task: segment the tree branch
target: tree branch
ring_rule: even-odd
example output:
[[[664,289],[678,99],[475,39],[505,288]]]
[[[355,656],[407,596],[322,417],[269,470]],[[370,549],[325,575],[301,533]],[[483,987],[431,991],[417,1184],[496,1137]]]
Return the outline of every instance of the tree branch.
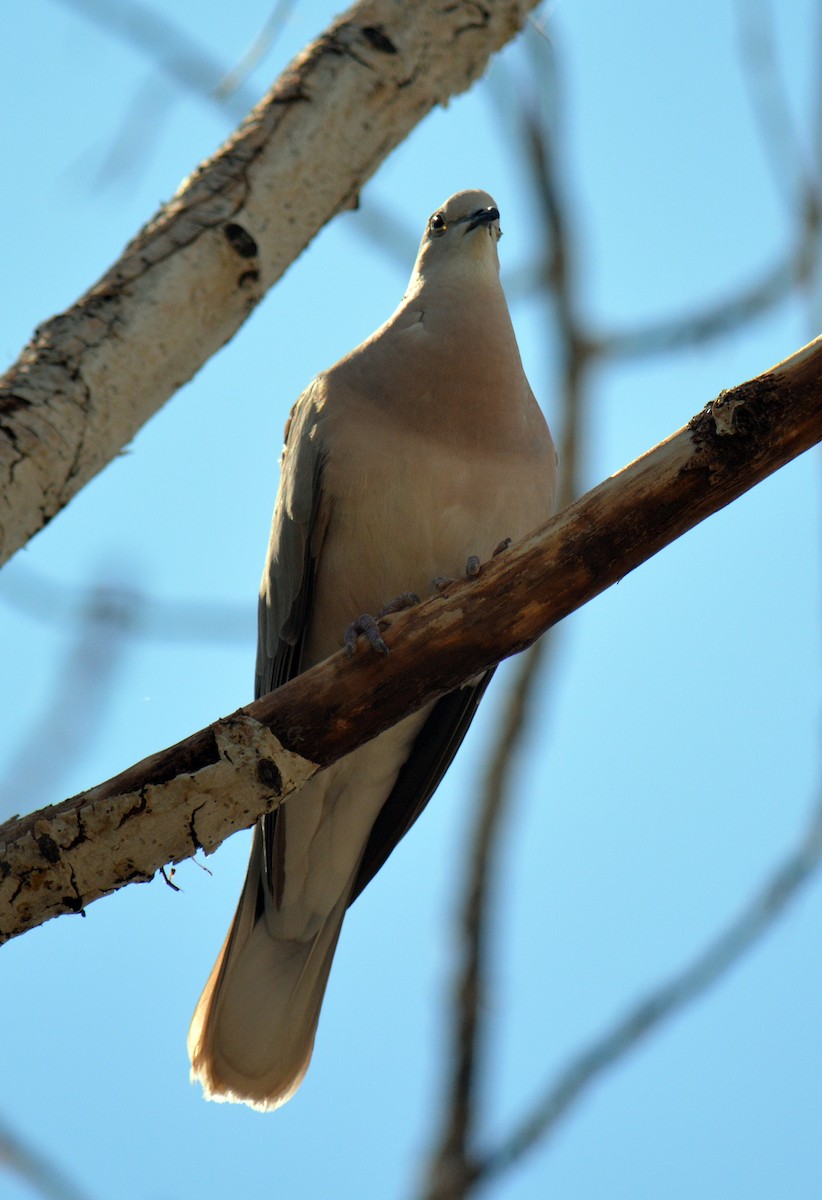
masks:
[[[266,292],[332,215],[355,204],[358,191],[383,159],[434,106],[466,88],[481,74],[490,56],[519,30],[535,0],[494,0],[481,8],[468,0],[421,0],[409,6],[386,0],[362,0],[298,57],[225,145],[192,176],[128,246],[120,260],[68,311],[47,322],[0,382],[0,564],[53,517],[134,435],[141,425],[233,335]]]
[[[822,857],[822,803],[818,803],[796,847],[790,852],[732,920],[686,967],[652,989],[582,1052],[572,1058],[513,1131],[493,1150],[477,1157],[472,1166],[471,1186],[485,1183],[503,1173],[548,1136],[584,1090],[636,1046],[639,1041],[706,990],[744,955],[780,917],[818,870]]]
[[[19,1138],[0,1121],[0,1171],[5,1170],[12,1172],[25,1182],[45,1200],[89,1200],[88,1194],[77,1186],[52,1162],[39,1151]]]
[[[627,329],[603,333],[591,341],[593,353],[601,360],[627,360],[650,357],[705,344],[725,336],[768,312],[791,294],[796,288],[812,279],[817,268],[820,253],[819,236],[819,209],[810,204],[805,213],[796,244],[785,257],[769,268],[757,279],[733,294],[693,311]]]
[[[209,102],[241,119],[257,99],[249,89],[237,91],[242,82],[230,90],[220,83],[226,78],[225,64],[212,55],[204,44],[197,43],[192,35],[175,24],[167,13],[134,0],[58,0],[64,7],[110,34],[120,38],[125,45],[140,52],[178,87]]]
[[[84,794],[6,825],[0,831],[0,937],[8,938],[61,913],[79,911],[94,899],[132,881],[149,879],[162,864],[186,858],[199,848],[213,850],[225,837],[276,806],[318,766],[328,765],[438,695],[453,689],[491,664],[532,644],[545,630],[822,438],[821,338],[774,369],[719,396],[681,430],[587,494],[531,536],[485,565],[478,580],[463,580],[410,613],[400,614],[386,639],[392,651],[389,661],[361,652],[352,663],[340,653],[259,700]]]

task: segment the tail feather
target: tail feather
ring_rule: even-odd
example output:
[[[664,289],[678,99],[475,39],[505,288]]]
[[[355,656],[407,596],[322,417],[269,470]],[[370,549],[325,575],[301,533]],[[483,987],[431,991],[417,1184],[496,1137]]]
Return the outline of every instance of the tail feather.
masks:
[[[301,1083],[310,1062],[322,1002],[349,895],[345,892],[309,940],[277,937],[277,920],[267,893],[258,904],[265,885],[262,876],[262,844],[258,828],[241,900],[230,930],[195,1010],[188,1039],[192,1081],[201,1081],[207,1099],[243,1102],[261,1110],[275,1109],[290,1099]]]

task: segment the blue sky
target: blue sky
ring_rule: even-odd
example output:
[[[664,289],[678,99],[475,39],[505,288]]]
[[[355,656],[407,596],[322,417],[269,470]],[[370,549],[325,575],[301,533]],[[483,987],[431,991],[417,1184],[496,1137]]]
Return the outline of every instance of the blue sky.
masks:
[[[819,792],[819,455],[799,460],[677,542],[561,626],[555,669],[532,714],[494,892],[494,985],[489,1011],[485,1133],[496,1140],[560,1066],[659,979],[683,966],[737,911],[798,837]],[[314,242],[236,337],[0,576],[0,634],[5,702],[0,738],[0,812],[26,811],[88,787],[249,700],[253,675],[256,594],[273,502],[284,418],[308,380],[371,332],[397,305],[427,213],[464,186],[490,190],[502,211],[504,272],[511,279],[532,260],[542,231],[503,109],[528,59],[515,46],[491,81],[431,115],[367,185],[363,197],[392,212],[402,236],[393,255],[369,237],[369,208],[339,217]],[[49,1156],[94,1199],[206,1200],[227,1195],[411,1198],[439,1116],[445,1009],[462,851],[488,748],[514,671],[510,663],[501,672],[456,763],[426,815],[347,917],[310,1072],[296,1100],[272,1116],[204,1102],[187,1080],[187,1022],[231,916],[244,872],[248,835],[237,835],[202,868],[182,863],[175,893],[159,880],[92,904],[85,920],[61,918],[5,946],[0,957],[0,1120]],[[564,190],[572,199],[583,311],[602,329],[634,327],[728,296],[787,251],[791,239],[790,170],[764,149],[739,54],[738,5],[562,2],[547,15],[562,66]],[[496,1183],[501,1200],[536,1196],[817,1198],[822,1186],[821,881],[816,881],[738,968],[597,1083],[545,1146]],[[225,113],[166,84],[144,56],[55,2],[35,0],[0,12],[0,58],[4,87],[0,356],[11,363],[37,324],[73,301],[116,257],[128,239],[232,128]],[[760,373],[817,334],[818,294],[809,293],[715,344],[597,372],[582,474],[589,487],[682,425],[721,389]],[[817,81],[818,16],[810,0],[795,0],[776,14],[773,36],[796,127],[810,150]],[[230,67],[269,15],[263,0],[230,10],[213,1],[169,0],[163,11]],[[529,377],[551,423],[559,420],[552,331],[545,303],[512,291],[512,311]],[[151,600],[151,625],[107,647],[98,628],[77,649],[76,609],[90,586]],[[273,53],[252,78],[257,93],[335,12],[333,4],[298,4]],[[97,695],[85,685],[90,656],[109,648],[110,687]],[[0,1196],[31,1197],[25,1185],[0,1174]]]

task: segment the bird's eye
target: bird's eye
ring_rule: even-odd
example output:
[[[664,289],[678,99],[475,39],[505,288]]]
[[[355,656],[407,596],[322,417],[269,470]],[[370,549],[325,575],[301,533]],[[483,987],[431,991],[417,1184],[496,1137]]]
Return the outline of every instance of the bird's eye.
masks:
[[[437,211],[429,220],[429,230],[431,234],[438,236],[444,233],[446,229],[446,223],[443,214]]]

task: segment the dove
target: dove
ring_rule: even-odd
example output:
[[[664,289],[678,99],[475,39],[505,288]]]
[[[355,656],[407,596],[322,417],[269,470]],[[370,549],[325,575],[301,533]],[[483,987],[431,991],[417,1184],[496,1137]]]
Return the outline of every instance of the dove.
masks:
[[[366,634],[357,652],[384,649],[375,619],[414,595],[430,595],[434,582],[461,576],[492,556],[507,539],[518,540],[549,518],[553,509],[558,461],[551,434],[526,378],[499,274],[500,214],[490,194],[470,189],[451,196],[427,222],[408,287],[395,313],[363,343],[315,379],[297,401],[288,420],[272,528],[260,591],[256,695],[261,696]],[[313,778],[257,824],[243,891],[231,927],[194,1013],[188,1040],[192,1080],[200,1080],[206,1098],[273,1110],[292,1098],[308,1068],[331,965],[347,908],[373,878],[431,798],[464,737],[492,674],[489,670],[395,725]]]

